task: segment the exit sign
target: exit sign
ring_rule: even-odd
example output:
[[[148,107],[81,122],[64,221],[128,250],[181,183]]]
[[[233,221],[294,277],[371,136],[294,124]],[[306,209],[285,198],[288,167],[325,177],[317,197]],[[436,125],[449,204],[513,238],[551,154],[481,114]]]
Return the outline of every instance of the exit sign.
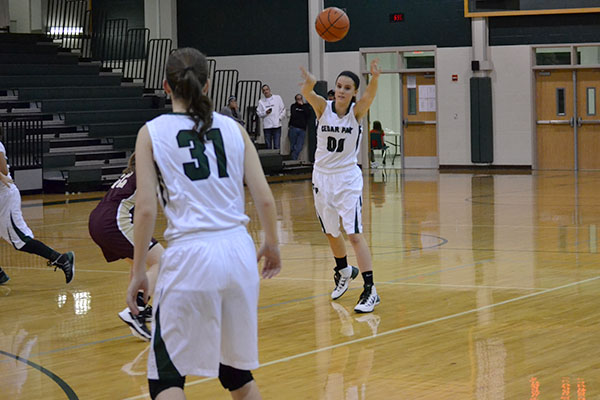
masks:
[[[389,21],[392,22],[400,22],[404,21],[404,14],[402,13],[393,13],[389,14]]]

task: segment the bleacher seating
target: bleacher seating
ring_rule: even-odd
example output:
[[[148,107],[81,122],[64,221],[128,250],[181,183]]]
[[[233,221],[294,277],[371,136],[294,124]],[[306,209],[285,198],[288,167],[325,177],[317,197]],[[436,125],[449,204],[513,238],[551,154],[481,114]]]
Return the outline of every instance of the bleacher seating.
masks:
[[[103,70],[99,61],[80,62],[78,55],[61,47],[45,36],[33,34],[0,34],[0,121],[7,121],[26,116],[40,118],[43,122],[43,167],[44,189],[52,191],[96,189],[114,181],[126,164],[127,159],[134,147],[137,132],[144,122],[170,110],[165,104],[164,96],[145,93],[143,83],[123,83],[121,73]]]
[[[12,163],[13,173],[43,167],[43,191],[50,192],[101,190],[118,178],[135,146],[137,132],[146,121],[171,110],[171,105],[161,88],[167,56],[173,50],[170,39],[150,39],[148,29],[127,29],[127,21],[93,18],[97,30],[91,30],[92,16],[84,1],[51,0],[50,12],[47,23],[56,27],[49,35],[0,33],[0,122],[9,128],[14,121],[26,119],[40,121],[42,155],[32,165]],[[213,83],[210,95],[216,111],[221,109],[230,95],[236,95],[246,127],[257,147],[266,174],[299,173],[310,171],[312,167],[296,162],[286,161],[287,157],[264,150],[255,142],[259,135],[260,125],[256,110],[262,83],[257,80],[240,80],[238,70],[218,70],[215,60],[209,59],[209,73]],[[69,17],[73,13],[84,26],[82,32],[75,35],[69,33]],[[31,189],[40,189],[18,179],[30,179],[31,173],[16,173],[17,185]]]

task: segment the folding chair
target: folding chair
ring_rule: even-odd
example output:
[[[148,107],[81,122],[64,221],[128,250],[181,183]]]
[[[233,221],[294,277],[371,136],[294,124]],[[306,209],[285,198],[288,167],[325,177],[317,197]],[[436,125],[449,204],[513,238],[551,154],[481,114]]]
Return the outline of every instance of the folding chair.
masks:
[[[383,159],[382,163],[385,165],[386,163],[386,151],[388,147],[383,140],[382,132],[370,131],[371,154],[371,161],[374,161],[374,150],[381,150],[381,155]]]

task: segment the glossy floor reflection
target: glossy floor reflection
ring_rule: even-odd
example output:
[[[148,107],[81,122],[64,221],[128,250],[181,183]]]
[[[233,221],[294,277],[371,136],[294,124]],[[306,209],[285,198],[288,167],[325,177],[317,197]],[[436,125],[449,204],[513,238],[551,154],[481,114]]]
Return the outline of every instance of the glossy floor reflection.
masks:
[[[598,261],[600,173],[549,172],[526,174],[479,174],[379,169],[365,175],[363,222],[366,239],[372,249],[376,283],[382,302],[371,315],[352,312],[363,285],[359,277],[341,299],[331,303],[333,259],[314,213],[310,180],[271,184],[277,200],[284,269],[278,278],[262,282],[259,309],[260,368],[253,372],[265,399],[325,399],[330,400],[395,399],[465,399],[488,400],[513,399],[600,399],[599,322],[600,265]],[[145,373],[148,345],[134,338],[116,315],[123,307],[129,267],[126,262],[106,263],[87,233],[87,216],[103,193],[88,193],[80,195],[24,196],[23,213],[35,235],[58,250],[75,250],[77,258],[76,276],[72,285],[65,286],[63,272],[53,272],[40,258],[18,252],[3,241],[0,245],[0,264],[12,279],[0,288],[0,399],[148,399]],[[189,376],[186,389],[188,398],[229,399],[216,379]],[[257,241],[261,234],[256,214],[249,200],[250,232]],[[156,237],[161,240],[166,221],[160,215]]]

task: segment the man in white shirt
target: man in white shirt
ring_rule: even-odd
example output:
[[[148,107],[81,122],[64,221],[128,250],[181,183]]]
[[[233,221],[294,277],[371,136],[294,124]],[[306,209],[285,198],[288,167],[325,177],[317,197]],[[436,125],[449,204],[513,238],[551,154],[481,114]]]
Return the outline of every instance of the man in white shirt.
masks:
[[[263,130],[265,137],[265,142],[268,149],[280,149],[281,125],[281,121],[285,116],[285,106],[280,96],[272,94],[269,86],[266,84],[261,88],[264,98],[260,99],[258,104],[257,111],[258,116],[263,119]]]

